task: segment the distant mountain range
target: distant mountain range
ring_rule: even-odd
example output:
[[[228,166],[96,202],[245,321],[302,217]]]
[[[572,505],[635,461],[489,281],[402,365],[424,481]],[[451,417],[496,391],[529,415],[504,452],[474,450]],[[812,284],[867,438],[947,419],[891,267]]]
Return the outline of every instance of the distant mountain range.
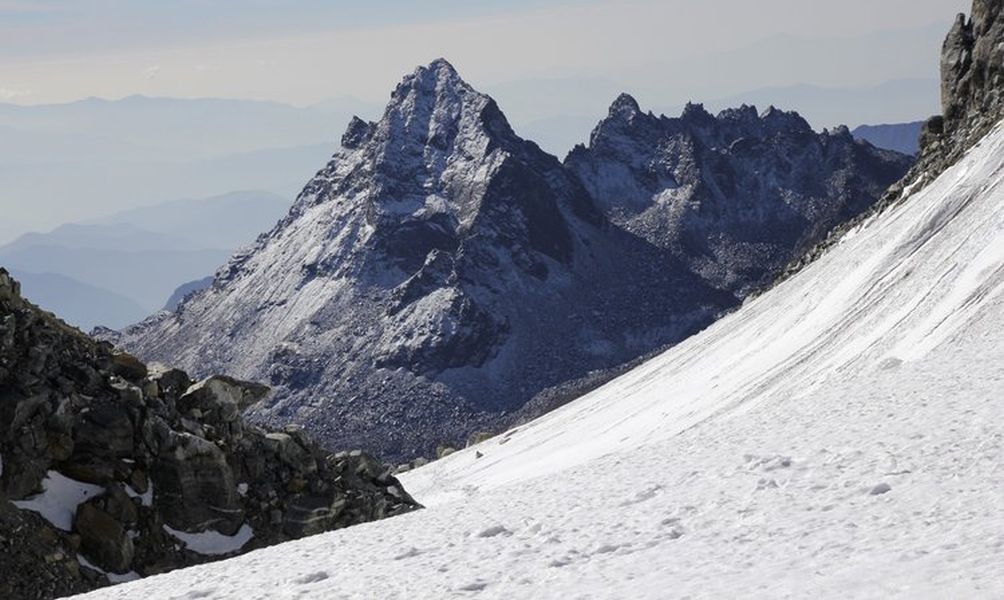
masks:
[[[640,58],[632,68],[620,70],[614,78],[601,78],[585,73],[541,74],[526,79],[493,84],[486,88],[499,102],[521,136],[536,140],[546,151],[563,157],[574,144],[586,142],[589,130],[604,113],[611,99],[624,89],[632,89],[643,104],[654,107],[655,113],[678,114],[688,100],[700,100],[713,112],[747,103],[763,107],[772,105],[787,110],[796,110],[817,129],[918,120],[940,112],[940,91],[933,65],[937,63],[944,32],[939,24],[888,31],[872,31],[849,38],[790,35],[775,35],[741,47],[695,52],[695,56]],[[862,73],[870,73],[870,79],[862,80]],[[727,70],[720,69],[721,63],[731,65]]]
[[[180,284],[211,275],[239,246],[252,242],[258,233],[271,227],[288,209],[288,201],[280,196],[265,192],[236,192],[213,198],[181,200],[124,212],[91,222],[63,225],[50,232],[26,234],[0,248],[0,265],[14,269],[28,294],[44,308],[59,313],[69,322],[86,330],[96,326],[121,327],[141,319],[164,306]]]
[[[260,420],[301,423],[331,442],[370,449],[395,459],[431,453],[438,443],[459,444],[473,431],[488,430],[555,405],[576,383],[694,333],[771,281],[791,261],[837,225],[865,211],[910,166],[909,158],[855,140],[845,127],[818,134],[797,114],[748,106],[714,115],[692,104],[675,120],[643,112],[631,96],[619,96],[587,145],[575,148],[564,163],[517,135],[493,99],[469,86],[445,60],[415,70],[397,87],[380,121],[353,120],[342,138],[342,148],[302,191],[288,215],[252,247],[233,256],[208,289],[124,332],[117,342],[147,359],[179,364],[198,373],[222,371],[271,384],[277,394],[253,413]]]
[[[331,155],[338,147],[332,141],[354,114],[379,110],[349,98],[302,109],[277,103],[239,100],[153,98],[134,96],[119,100],[90,99],[66,104],[34,106],[0,105],[0,162],[6,166],[0,173],[0,203],[9,222],[19,224],[13,231],[0,230],[0,236],[17,232],[49,230],[65,222],[79,222],[138,206],[158,204],[180,198],[196,198],[214,196],[242,189],[261,189],[291,198],[312,175],[319,159]]]
[[[816,128],[831,128],[842,125],[853,126],[863,124],[894,123],[912,115],[917,121],[937,111],[939,89],[937,80],[932,78],[889,81],[878,85],[835,88],[811,85],[800,85],[762,88],[720,98],[708,103],[709,109],[720,110],[743,104],[763,106],[773,105],[783,109],[795,109]],[[674,106],[673,112],[680,110]]]
[[[333,131],[343,128],[353,114],[368,112],[378,107],[348,97],[305,108],[274,102],[212,98],[195,99],[132,96],[117,100],[93,98],[62,104],[25,106],[0,103],[0,126],[21,133],[21,138],[0,143],[0,156],[8,160],[7,152],[18,147],[13,142],[23,143],[33,139],[61,159],[71,158],[84,148],[72,142],[88,143],[99,142],[96,154],[109,159],[138,159],[137,153],[142,153],[144,159],[209,159],[261,150],[305,146],[327,141]],[[35,147],[27,147],[27,158],[46,158],[31,154]]]
[[[33,273],[13,268],[10,273],[21,282],[23,288],[31,294],[32,301],[44,309],[58,314],[60,318],[85,330],[104,323],[118,323],[144,317],[150,311],[133,299],[117,293],[88,284],[62,274],[50,273]]]
[[[910,123],[874,125],[862,125],[854,129],[852,133],[856,138],[865,140],[877,147],[893,150],[909,155],[917,155],[920,150],[920,142],[921,132],[924,124],[923,120]]]

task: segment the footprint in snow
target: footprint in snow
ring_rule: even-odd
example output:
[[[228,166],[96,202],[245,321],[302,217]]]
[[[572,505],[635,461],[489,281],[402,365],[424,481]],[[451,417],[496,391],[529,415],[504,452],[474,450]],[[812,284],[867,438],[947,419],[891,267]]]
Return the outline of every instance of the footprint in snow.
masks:
[[[422,554],[422,551],[414,547],[412,547],[402,553],[394,557],[394,560],[402,560],[404,559],[418,556]]]
[[[479,581],[475,581],[475,582],[462,586],[457,589],[460,591],[466,591],[479,592],[483,590],[488,587],[488,583]]]
[[[761,478],[758,482],[756,487],[756,491],[760,491],[774,489],[778,489],[780,486],[776,480],[771,478]]]
[[[779,455],[763,457],[747,454],[744,457],[748,470],[761,470],[767,472],[791,467],[793,462],[791,457]]]
[[[870,490],[869,494],[873,496],[882,495],[887,493],[891,491],[891,486],[888,484],[883,482],[875,486]]]
[[[684,531],[681,524],[681,519],[677,517],[668,517],[670,518],[663,519],[660,524],[668,530],[661,537],[672,540],[678,539],[684,535]]]
[[[508,529],[501,525],[496,525],[485,529],[478,533],[476,537],[484,538],[488,538],[495,537],[501,535],[507,536],[512,534]]]
[[[644,502],[653,498],[662,490],[662,486],[657,485],[638,492],[631,498],[620,503],[620,506],[625,507]]]
[[[899,367],[903,364],[903,360],[896,357],[889,357],[882,361],[879,365],[879,369],[884,370],[890,370],[895,369]]]
[[[606,554],[611,553],[617,551],[620,547],[619,545],[609,544],[604,544],[596,549],[593,554]]]
[[[319,582],[325,580],[329,578],[329,574],[323,571],[319,571],[299,577],[294,582],[298,584],[303,585]]]

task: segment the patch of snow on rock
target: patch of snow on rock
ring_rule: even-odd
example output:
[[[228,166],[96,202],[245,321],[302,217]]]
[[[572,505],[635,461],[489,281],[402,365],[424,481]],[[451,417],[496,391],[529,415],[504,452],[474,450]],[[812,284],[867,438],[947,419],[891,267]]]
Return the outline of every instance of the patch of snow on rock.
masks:
[[[233,536],[226,536],[213,530],[200,533],[190,533],[173,529],[164,524],[164,529],[172,536],[185,544],[187,549],[202,555],[211,556],[223,555],[238,551],[253,538],[254,533],[251,527],[246,524]]]
[[[71,531],[74,517],[78,506],[93,497],[101,494],[105,490],[100,486],[81,482],[65,476],[55,471],[49,471],[42,482],[43,492],[25,500],[13,501],[14,505],[21,509],[36,512],[42,516],[54,526],[64,531]]]

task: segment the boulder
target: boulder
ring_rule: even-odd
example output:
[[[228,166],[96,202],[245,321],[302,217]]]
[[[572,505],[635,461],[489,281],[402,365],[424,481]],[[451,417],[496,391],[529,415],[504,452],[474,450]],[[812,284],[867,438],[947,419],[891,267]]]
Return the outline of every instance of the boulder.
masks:
[[[92,501],[78,507],[74,522],[74,532],[80,536],[82,552],[87,559],[103,569],[116,573],[125,573],[130,571],[135,552],[133,542],[122,524],[110,515],[99,508]]]
[[[103,403],[92,407],[82,413],[73,430],[74,445],[75,447],[74,456],[109,458],[129,457],[134,452],[134,428],[129,416],[125,409],[115,404]]]
[[[192,385],[192,381],[186,373],[178,369],[169,368],[162,365],[153,365],[150,369],[147,381],[157,384],[159,393],[165,395],[177,397],[183,393]]]
[[[131,465],[120,460],[82,455],[76,455],[66,462],[59,465],[59,470],[65,475],[73,479],[87,483],[97,484],[101,485],[126,479],[132,470]]]
[[[312,535],[332,529],[345,505],[345,501],[340,499],[336,500],[329,497],[301,496],[293,499],[288,503],[283,519],[283,530],[287,535],[296,538]]]
[[[112,356],[109,370],[113,373],[129,381],[140,381],[147,377],[148,373],[147,367],[133,355],[123,352],[115,352]]]
[[[190,387],[178,400],[177,408],[179,412],[196,417],[205,423],[212,425],[235,437],[239,437],[243,429],[241,416],[244,411],[267,396],[269,389],[265,386],[220,376],[213,376]]]
[[[236,488],[236,479],[223,451],[211,442],[187,433],[174,433],[173,438],[174,449],[160,455],[151,473],[153,480],[156,498],[166,523],[174,529],[191,532],[200,532],[212,529],[226,535],[234,535],[245,520],[239,503]]]
[[[270,433],[265,435],[265,446],[283,463],[298,473],[312,473],[317,471],[317,462],[308,450],[302,446],[289,433]]]

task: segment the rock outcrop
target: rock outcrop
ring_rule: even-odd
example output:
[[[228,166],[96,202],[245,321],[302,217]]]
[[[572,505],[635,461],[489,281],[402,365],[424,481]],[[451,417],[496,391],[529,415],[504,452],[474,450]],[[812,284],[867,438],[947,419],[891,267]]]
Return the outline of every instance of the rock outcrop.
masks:
[[[927,120],[921,130],[919,156],[906,175],[895,184],[866,212],[834,229],[825,240],[790,264],[782,278],[786,278],[817,258],[851,229],[866,219],[907,198],[912,190],[920,190],[963,157],[965,153],[986,136],[1004,117],[1004,7],[999,0],[974,0],[971,15],[958,14],[943,44],[940,62],[942,113]]]
[[[926,158],[939,154],[946,167],[955,163],[961,154],[986,135],[989,131],[1004,115],[1004,6],[997,0],[974,0],[971,15],[968,20],[964,14],[959,14],[944,43],[941,60],[941,90],[943,114],[940,119],[936,117],[929,122],[923,151]]]
[[[594,137],[596,145],[573,154],[567,166],[514,133],[495,101],[469,86],[447,62],[440,59],[404,78],[378,122],[353,120],[342,139],[343,147],[305,187],[286,219],[219,270],[212,287],[188,297],[175,311],[161,313],[113,338],[140,357],[177,364],[202,376],[221,371],[271,384],[277,394],[249,410],[252,419],[271,424],[299,423],[326,441],[365,448],[400,463],[420,455],[432,456],[438,444],[459,448],[474,431],[493,431],[548,409],[607,376],[612,368],[684,339],[735,306],[828,228],[866,208],[906,167],[908,159],[856,143],[844,131],[817,136],[796,116],[772,110],[762,117],[748,108],[716,118],[693,106],[681,121],[644,116],[630,96],[619,99]]]
[[[918,189],[958,161],[971,147],[982,139],[1004,116],[1004,6],[997,0],[974,0],[971,15],[959,14],[944,41],[940,62],[942,114],[932,117],[926,122],[921,135],[921,149],[919,160],[900,186],[891,191],[887,203],[898,199],[908,184]]]
[[[418,507],[382,464],[359,452],[334,455],[322,450],[297,428],[269,432],[244,423],[240,413],[268,396],[267,387],[216,376],[195,384],[184,371],[148,366],[128,354],[114,352],[109,344],[96,342],[22,299],[17,283],[0,268],[0,574],[0,598],[48,598],[202,562],[286,540],[403,513]]]

